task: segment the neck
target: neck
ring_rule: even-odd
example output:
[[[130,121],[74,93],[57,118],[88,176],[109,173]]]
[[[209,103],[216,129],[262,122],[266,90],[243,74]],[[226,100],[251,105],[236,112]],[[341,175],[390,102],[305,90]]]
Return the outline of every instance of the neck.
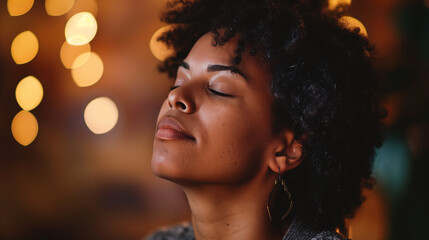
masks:
[[[258,185],[251,182],[240,186],[211,185],[207,184],[203,186],[182,186],[188,199],[192,214],[192,220],[195,236],[197,240],[215,240],[220,239],[224,240],[237,239],[273,239],[277,240],[282,238],[287,229],[286,225],[279,227],[273,227],[268,215],[266,207],[268,196],[272,188],[274,182],[274,178],[268,177],[270,180],[263,184]],[[257,183],[262,181],[253,181]]]

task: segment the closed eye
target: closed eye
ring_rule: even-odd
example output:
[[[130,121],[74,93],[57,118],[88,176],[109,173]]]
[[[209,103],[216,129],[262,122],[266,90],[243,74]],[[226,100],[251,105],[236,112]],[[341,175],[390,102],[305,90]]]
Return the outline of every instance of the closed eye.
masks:
[[[180,86],[172,86],[171,88],[170,86],[170,91],[172,91]]]
[[[223,93],[210,88],[208,88],[209,92],[215,95],[223,97],[235,97],[232,95]],[[181,86],[172,86],[171,88],[170,86],[170,91],[172,91],[177,88]]]
[[[214,89],[208,88],[209,91],[213,94],[223,97],[233,97],[233,95],[226,94],[215,90]]]

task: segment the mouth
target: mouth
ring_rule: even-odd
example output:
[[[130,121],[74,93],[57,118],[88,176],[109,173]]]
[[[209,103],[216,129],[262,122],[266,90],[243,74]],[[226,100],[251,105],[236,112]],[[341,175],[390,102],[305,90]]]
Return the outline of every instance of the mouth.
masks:
[[[191,140],[195,141],[196,140],[191,134],[187,132],[183,126],[177,120],[172,117],[163,117],[159,123],[158,124],[156,133],[155,137],[160,140]]]

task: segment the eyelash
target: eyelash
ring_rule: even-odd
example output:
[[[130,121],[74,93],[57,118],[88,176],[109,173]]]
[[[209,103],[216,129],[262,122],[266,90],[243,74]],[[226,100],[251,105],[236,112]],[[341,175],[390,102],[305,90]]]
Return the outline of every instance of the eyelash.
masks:
[[[212,94],[223,97],[233,97],[232,95],[226,94],[215,90],[210,88],[208,88],[208,91]],[[170,91],[172,91],[180,86],[172,86],[170,89]]]
[[[213,89],[209,88],[208,89],[210,92],[211,93],[218,96],[225,97],[234,97],[231,95],[220,92],[217,91]]]
[[[171,88],[170,86],[170,91],[172,91],[180,86],[172,86]]]

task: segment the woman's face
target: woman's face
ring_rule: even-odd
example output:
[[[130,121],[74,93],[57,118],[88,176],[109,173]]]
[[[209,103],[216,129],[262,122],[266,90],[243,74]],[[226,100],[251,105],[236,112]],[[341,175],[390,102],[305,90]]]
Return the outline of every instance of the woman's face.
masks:
[[[179,183],[212,183],[227,184],[242,183],[251,179],[259,173],[267,171],[267,164],[264,160],[272,135],[272,100],[268,85],[270,78],[268,68],[259,61],[257,57],[250,56],[247,51],[243,52],[242,61],[235,69],[231,64],[237,44],[237,38],[232,39],[223,46],[212,46],[213,36],[210,32],[197,41],[183,63],[179,68],[173,90],[169,93],[161,108],[157,122],[157,127],[152,160],[152,170],[158,176]]]

